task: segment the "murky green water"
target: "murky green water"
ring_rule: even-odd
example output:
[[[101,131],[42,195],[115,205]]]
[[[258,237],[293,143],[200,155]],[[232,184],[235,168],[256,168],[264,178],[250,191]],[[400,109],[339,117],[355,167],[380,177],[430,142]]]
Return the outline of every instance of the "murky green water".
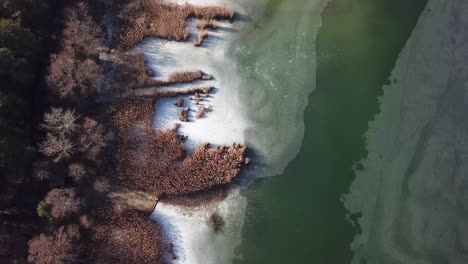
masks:
[[[254,97],[260,94],[265,102],[272,102],[277,106],[283,102],[285,107],[272,107],[272,113],[263,115],[259,119],[271,132],[272,136],[282,135],[279,131],[291,129],[291,137],[282,136],[294,149],[295,137],[300,142],[301,129],[283,127],[289,119],[301,119],[302,115],[291,117],[287,110],[295,104],[284,100],[296,92],[303,93],[316,89],[308,98],[308,105],[304,112],[305,130],[300,152],[281,175],[256,181],[246,192],[249,202],[243,236],[243,242],[238,253],[244,258],[235,263],[315,263],[334,264],[349,263],[352,256],[349,245],[358,229],[346,220],[346,212],[341,201],[342,194],[347,192],[349,186],[354,177],[353,166],[366,155],[363,135],[367,129],[367,125],[378,110],[378,98],[399,54],[411,32],[427,0],[336,0],[329,3],[322,15],[322,25],[315,42],[314,35],[315,24],[308,27],[306,23],[316,23],[314,7],[307,9],[314,0],[276,1],[269,2],[263,16],[258,20],[257,27],[243,35],[243,42],[254,48],[239,60],[242,64],[260,74],[250,76],[253,84],[250,96]],[[293,45],[299,46],[300,56],[295,55],[297,63],[290,65],[293,69],[288,69],[290,54],[282,54]],[[272,95],[258,90],[269,83],[281,91]],[[306,65],[306,61],[316,57],[318,64],[315,78],[315,65]],[[280,60],[284,61],[279,70],[271,70],[271,65]],[[282,37],[291,39],[291,31],[298,37],[291,41],[279,41]],[[267,46],[268,36],[279,44]],[[278,152],[287,155],[295,154],[292,150]],[[280,7],[286,2],[292,8],[285,9]],[[271,143],[271,152],[280,146]],[[271,76],[267,81],[258,76]],[[307,20],[307,13],[315,18]],[[263,141],[269,138],[262,134]],[[277,158],[288,160],[287,156]]]

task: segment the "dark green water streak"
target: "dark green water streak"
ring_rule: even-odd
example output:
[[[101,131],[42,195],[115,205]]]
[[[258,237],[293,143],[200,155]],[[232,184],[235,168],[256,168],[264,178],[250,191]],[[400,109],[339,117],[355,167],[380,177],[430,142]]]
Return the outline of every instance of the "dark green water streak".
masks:
[[[289,165],[283,175],[260,180],[253,184],[247,192],[249,202],[243,236],[243,243],[238,251],[244,259],[235,263],[311,263],[338,264],[349,263],[352,256],[350,244],[358,229],[346,220],[346,212],[340,199],[347,190],[354,177],[353,166],[366,155],[365,143],[363,135],[367,129],[368,123],[378,111],[378,98],[382,93],[382,85],[386,82],[400,51],[403,47],[428,0],[336,0],[329,3],[322,16],[323,25],[319,31],[316,47],[318,62],[316,90],[309,97],[309,104],[305,111],[305,134],[300,153]]]

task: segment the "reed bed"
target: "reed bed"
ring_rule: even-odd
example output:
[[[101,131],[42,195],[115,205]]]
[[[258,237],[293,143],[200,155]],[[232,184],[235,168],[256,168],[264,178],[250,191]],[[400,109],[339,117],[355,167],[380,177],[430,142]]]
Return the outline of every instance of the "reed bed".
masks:
[[[234,12],[230,9],[223,7],[215,6],[199,7],[188,4],[184,5],[167,4],[160,1],[143,0],[137,1],[130,1],[123,5],[117,15],[117,32],[115,42],[117,46],[123,49],[128,49],[134,46],[140,42],[146,37],[153,36],[178,41],[186,40],[190,35],[186,28],[186,20],[191,17],[211,21],[215,19],[224,20],[233,18]],[[216,23],[210,22],[214,25]]]
[[[185,194],[207,189],[219,185],[228,184],[233,178],[237,176],[245,160],[246,147],[235,144],[229,147],[221,147],[213,148],[206,144],[199,146],[193,154],[187,155],[176,129],[161,131],[153,131],[152,123],[153,100],[145,98],[131,98],[118,107],[119,111],[113,117],[114,125],[117,129],[117,134],[119,145],[117,153],[119,177],[125,187],[151,193],[156,196],[167,195]]]
[[[205,74],[201,71],[187,71],[183,72],[177,72],[170,74],[166,82],[168,84],[185,83],[194,81],[204,79]]]
[[[96,224],[92,226],[94,235],[89,246],[89,261],[93,263],[109,263],[120,264],[135,263],[148,264],[163,263],[163,247],[160,240],[161,234],[160,230],[157,224],[149,219],[146,214],[139,211],[130,209],[120,210],[123,208],[111,208],[96,210],[94,214],[96,220]]]
[[[211,20],[202,19],[198,19],[196,23],[196,25],[197,29],[202,30],[208,28],[216,29],[218,28],[218,24],[217,21],[210,19]]]

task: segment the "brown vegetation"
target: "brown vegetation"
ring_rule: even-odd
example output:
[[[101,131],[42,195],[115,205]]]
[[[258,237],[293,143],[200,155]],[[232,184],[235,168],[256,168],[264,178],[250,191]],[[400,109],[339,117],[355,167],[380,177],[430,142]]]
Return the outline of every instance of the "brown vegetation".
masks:
[[[75,214],[80,210],[81,204],[81,200],[77,196],[76,191],[72,188],[56,188],[49,191],[44,200],[45,204],[49,206],[50,210],[50,216],[55,219],[63,219]]]
[[[53,91],[60,97],[81,96],[89,96],[95,93],[100,81],[100,70],[95,61],[97,57],[101,31],[89,15],[87,5],[81,2],[75,6],[67,10],[65,28],[63,32],[62,45],[62,50],[57,54],[52,55],[50,61],[50,68],[46,79],[49,87]]]
[[[50,67],[46,77],[47,85],[52,93],[50,99],[58,105],[72,104],[75,109],[52,108],[44,117],[42,127],[45,137],[38,148],[49,160],[35,164],[32,173],[37,180],[49,180],[49,184],[62,188],[43,189],[39,199],[49,190],[43,201],[37,207],[37,214],[48,218],[41,234],[30,240],[28,261],[35,263],[162,263],[162,249],[159,228],[144,214],[153,210],[157,196],[166,195],[192,194],[217,186],[224,186],[237,176],[245,161],[245,147],[238,145],[213,148],[204,143],[191,155],[186,154],[182,141],[185,137],[177,134],[177,128],[165,131],[154,131],[152,126],[154,98],[194,94],[201,100],[200,94],[208,96],[213,87],[197,87],[181,90],[158,86],[211,79],[201,71],[177,72],[169,76],[167,80],[157,80],[146,66],[143,53],[116,53],[105,47],[100,48],[102,32],[93,19],[99,23],[99,14],[93,10],[94,19],[83,2],[66,9],[60,50],[50,57]],[[128,1],[116,15],[115,39],[121,48],[130,48],[148,35],[175,40],[186,40],[189,35],[185,27],[187,18],[192,17],[200,19],[197,24],[201,32],[200,45],[206,35],[205,28],[217,28],[216,19],[229,19],[234,15],[231,10],[220,7],[196,7],[189,5],[179,6],[146,0]],[[105,91],[108,86],[122,95],[120,105],[96,105],[95,94]],[[10,237],[0,232],[0,255],[14,247],[12,243],[4,243]],[[106,148],[106,131],[111,139],[112,132],[102,124],[115,126],[115,144]],[[225,192],[213,192],[212,196],[221,199]],[[131,94],[143,97],[122,99]],[[159,88],[159,90],[139,89],[145,87]],[[179,100],[176,105],[183,106],[183,98]],[[62,180],[68,175],[74,181]],[[111,117],[111,125],[106,118],[108,113]],[[108,176],[117,173],[117,180]],[[186,121],[187,109],[183,115]],[[82,254],[84,248],[89,254]],[[150,95],[151,99],[143,96]]]
[[[97,156],[101,153],[102,149],[106,146],[105,137],[105,130],[103,125],[98,123],[97,121],[89,117],[85,117],[82,122],[77,145],[79,146],[79,150],[83,153],[86,158],[93,161],[97,160]]]
[[[207,20],[220,19],[230,19],[235,15],[233,11],[227,8],[214,6],[202,7],[198,7],[187,4],[185,5],[176,5],[166,4],[159,1],[140,0],[129,2],[123,7],[118,15],[119,20],[118,25],[117,44],[123,48],[129,48],[134,46],[146,37],[151,36],[164,38],[177,41],[186,40],[189,36],[189,32],[186,30],[185,23],[188,17],[194,17]]]
[[[29,253],[28,260],[30,263],[41,264],[68,264],[77,263],[80,250],[78,242],[79,242],[80,236],[78,226],[74,225],[72,225],[65,227],[63,226],[58,228],[53,234],[48,235],[42,234],[32,239],[29,243]]]
[[[47,133],[45,140],[39,144],[39,150],[45,155],[50,158],[56,163],[69,158],[76,152],[80,151],[84,156],[90,160],[95,160],[105,145],[105,131],[103,126],[91,118],[87,117],[83,118],[81,125],[78,125],[79,116],[71,109],[51,108],[50,112],[44,114],[44,120],[41,126]]]
[[[99,78],[99,66],[91,59],[78,60],[73,53],[63,51],[59,53],[51,56],[49,73],[47,77],[47,82],[50,89],[55,92],[58,96],[63,97],[75,96],[79,95],[84,96],[88,96],[95,93],[100,81]]]
[[[199,30],[204,30],[202,29],[210,28],[217,29],[218,27],[218,23],[214,20],[210,19],[210,20],[203,19],[199,19],[198,21],[197,19],[196,25]]]
[[[198,119],[204,117],[206,112],[207,112],[207,108],[203,107],[200,107],[196,113],[195,116]]]
[[[65,15],[67,19],[65,25],[63,32],[62,43],[62,49],[68,53],[73,53],[77,55],[79,59],[83,58],[96,57],[98,54],[98,50],[102,33],[100,29],[89,14],[88,7],[84,2],[79,2],[77,5],[68,9]]]
[[[166,131],[153,131],[152,122],[153,101],[149,99],[134,98],[129,99],[120,106],[118,111],[113,117],[114,125],[118,130],[119,149],[117,154],[119,175],[122,182],[128,188],[145,191],[158,196],[162,194],[178,194],[189,193],[207,189],[214,186],[229,183],[239,172],[240,168],[244,161],[245,147],[238,145],[227,147],[210,148],[207,144],[201,145],[192,155],[186,156],[184,148],[175,129]]]
[[[204,30],[200,30],[197,36],[197,39],[194,41],[194,45],[197,46],[201,46],[201,43],[202,45],[204,39],[208,36],[208,31]]]
[[[196,71],[190,72],[176,72],[171,74],[168,78],[167,83],[173,84],[176,83],[180,83],[191,82],[197,80],[199,80],[203,78],[204,74],[202,71]]]
[[[212,202],[219,202],[225,200],[227,197],[230,189],[230,185],[221,185],[209,189],[191,193],[187,194],[182,194],[167,196],[165,196],[163,201],[169,203],[173,205],[179,205],[187,207],[192,207],[205,206]]]
[[[121,53],[118,55],[111,58],[111,73],[108,75],[111,76],[111,82],[110,86],[113,90],[121,93],[122,92],[130,91],[135,89],[140,88],[159,85],[162,82],[152,78],[153,73],[150,69],[146,67],[144,55],[141,53],[129,52],[131,53]]]
[[[187,116],[187,112],[191,109],[190,108],[187,108],[183,109],[179,109],[178,115],[178,119],[182,122],[188,122]]]
[[[155,264],[162,263],[162,248],[159,240],[160,234],[158,226],[143,213],[133,210],[126,210],[120,213],[112,210],[106,210],[103,212],[99,212],[99,220],[94,227],[95,238],[93,240],[93,246],[90,258],[93,263],[101,263],[126,264],[130,263],[149,264]]]

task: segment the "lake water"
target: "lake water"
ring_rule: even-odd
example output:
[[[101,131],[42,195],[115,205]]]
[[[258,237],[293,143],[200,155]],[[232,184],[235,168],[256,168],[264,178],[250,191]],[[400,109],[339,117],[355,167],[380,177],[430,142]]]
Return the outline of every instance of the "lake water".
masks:
[[[391,82],[389,77],[397,59],[428,0],[336,0],[329,2],[314,0],[271,0],[258,3],[252,23],[240,33],[240,39],[233,44],[232,55],[240,65],[240,75],[244,80],[242,91],[248,106],[246,110],[255,124],[248,132],[246,138],[247,143],[268,153],[266,160],[270,166],[261,176],[277,176],[260,178],[243,191],[248,201],[241,245],[236,250],[238,257],[234,263],[316,263],[337,264],[350,263],[352,258],[351,243],[360,230],[353,220],[360,215],[349,215],[343,204],[343,198],[355,176],[354,169],[360,169],[358,162],[366,157],[365,134],[368,124],[379,111],[378,97],[382,95],[382,86]]]

